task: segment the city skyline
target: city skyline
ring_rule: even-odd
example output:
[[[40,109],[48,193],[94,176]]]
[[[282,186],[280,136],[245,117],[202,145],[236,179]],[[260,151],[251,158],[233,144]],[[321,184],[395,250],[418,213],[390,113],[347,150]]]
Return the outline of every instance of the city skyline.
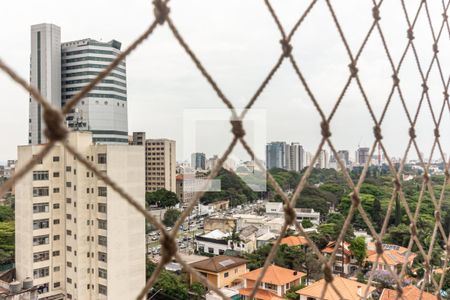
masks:
[[[198,53],[200,59],[237,106],[244,106],[273,63],[273,58],[280,53],[278,42],[278,32],[267,12],[258,9],[260,4],[256,1],[247,2],[242,10],[255,9],[256,13],[248,21],[241,12],[236,15],[237,28],[249,28],[247,33],[230,29],[219,22],[211,22],[212,28],[204,25],[213,19],[222,20],[236,11],[240,5],[236,0],[225,3],[175,3],[170,7],[187,40]],[[129,131],[146,131],[150,138],[168,138],[178,141],[177,159],[190,159],[182,157],[182,132],[179,128],[183,110],[189,108],[224,108],[220,102],[171,35],[164,28],[127,59],[128,81]],[[30,3],[29,7],[20,7],[21,15],[17,19],[7,15],[0,23],[12,30],[0,32],[0,39],[14,41],[14,48],[7,44],[0,45],[1,56],[21,75],[26,77],[29,72],[29,26],[41,22],[55,23],[63,29],[61,40],[77,40],[86,36],[105,41],[115,38],[127,45],[138,35],[147,24],[148,15],[138,3],[123,4],[118,1],[97,2],[87,10],[84,2],[72,10],[72,14],[64,14],[68,7],[55,1],[45,1],[38,4]],[[289,65],[283,65],[255,107],[269,109],[267,140],[288,140],[297,141],[314,153],[320,140],[319,117]],[[297,35],[315,46],[314,50],[300,47],[295,35],[293,42],[293,52],[304,69],[314,93],[321,100],[325,113],[329,112],[348,72],[347,64],[344,59],[339,63],[326,60],[332,57],[345,57],[344,48],[331,21],[323,23],[325,35],[318,39],[314,34],[314,26],[326,11],[320,9],[311,11],[311,15]],[[340,149],[356,149],[358,144],[370,147],[374,139],[372,131],[373,123],[358,90],[352,85],[337,112],[331,128],[333,143]],[[5,161],[16,156],[15,144],[26,144],[28,95],[8,80],[0,80],[0,88],[6,97],[15,101],[0,113],[0,135],[11,136],[11,142],[0,148],[0,158]],[[383,107],[392,79],[386,75],[390,73],[389,66],[378,63],[386,61],[384,53],[373,37],[359,63],[360,74],[364,78],[369,99],[378,117]],[[387,150],[391,155],[398,157],[403,155],[408,139],[408,128],[405,113],[401,107],[398,95],[394,97],[382,127],[384,140]],[[408,54],[400,76],[403,81],[410,80],[418,84],[404,87],[408,110],[414,111],[418,104],[417,91],[420,87],[420,79],[415,77],[417,72],[412,57]],[[434,138],[429,109],[425,106],[416,126],[417,141],[424,147],[427,158]],[[215,134],[208,132],[203,135],[220,137],[219,141],[207,142],[201,151],[210,154],[221,154],[231,136],[227,127]],[[304,4],[288,3],[284,4],[274,3],[275,7],[288,27],[295,21]],[[122,22],[107,26],[102,18],[93,16],[101,5],[108,5],[110,17],[120,17],[128,26],[121,26]],[[397,26],[387,38],[391,44],[405,45],[404,26]],[[440,83],[433,73],[429,81],[430,93],[439,100],[442,94]],[[360,29],[351,29],[350,47],[358,45],[365,29],[363,25]],[[397,21],[388,9],[396,4],[387,3],[384,8],[382,24],[392,24]],[[370,4],[354,1],[354,7],[370,15],[371,11]],[[339,16],[344,24],[351,11],[337,5]],[[448,114],[444,112],[441,135],[449,134]],[[428,62],[432,50],[423,48],[418,55],[424,62]],[[77,24],[78,17],[82,11],[89,24]],[[421,41],[426,32],[416,32],[416,41]],[[413,158],[417,156],[413,148],[407,157]],[[321,83],[330,78],[326,88],[321,88]],[[232,57],[225,55],[231,50],[237,54]],[[12,9],[19,9],[16,3],[12,3]],[[143,110],[149,117],[140,117]],[[396,58],[400,54],[394,50],[393,54]],[[193,18],[204,21],[190,22]],[[444,139],[444,149],[449,147]],[[429,5],[437,11],[441,8]],[[201,4],[203,9],[195,9]],[[47,9],[52,5],[52,13]],[[362,19],[367,16],[357,16]]]

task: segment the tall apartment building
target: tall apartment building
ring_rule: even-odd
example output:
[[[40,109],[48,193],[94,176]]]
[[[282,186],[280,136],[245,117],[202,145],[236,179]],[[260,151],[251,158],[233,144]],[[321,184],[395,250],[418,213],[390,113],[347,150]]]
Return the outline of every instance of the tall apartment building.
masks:
[[[289,159],[288,170],[296,171],[299,172],[305,167],[304,160],[304,151],[303,146],[298,143],[291,143],[288,148],[289,148]]]
[[[329,155],[327,151],[323,149],[323,150],[320,151],[318,158],[315,165],[316,168],[329,168]]]
[[[201,170],[205,170],[206,168],[206,158],[205,153],[192,153],[191,156],[191,167],[195,170],[199,169]]]
[[[147,139],[145,143],[145,156],[146,160],[145,164],[146,168],[146,192],[152,192],[163,188],[176,193],[176,142],[168,139]]]
[[[29,277],[34,278],[34,283],[41,289],[40,299],[127,299],[136,295],[145,283],[145,218],[83,165],[60,144],[56,144],[49,154],[16,184],[15,218],[16,246],[15,260],[17,281]],[[67,141],[81,154],[120,185],[128,193],[142,205],[144,205],[144,148],[140,146],[94,144],[91,132],[71,132]],[[43,146],[39,145],[18,146],[18,168],[22,168]]]
[[[39,24],[31,26],[31,44],[30,67],[30,84],[36,88],[41,94],[45,98],[54,106],[58,108],[61,107],[61,35],[59,26],[48,24]],[[48,142],[44,134],[45,123],[43,119],[43,109],[30,95],[29,104],[29,136],[28,138],[29,144],[39,144]]]
[[[350,161],[349,152],[348,150],[339,150],[338,152],[338,156],[340,160],[342,160],[346,167],[348,167],[350,165]]]
[[[50,24],[38,24],[31,27],[31,58],[30,83],[38,89],[55,107],[60,107],[83,88],[114,60],[120,53],[121,43],[115,40],[108,42],[101,42],[90,39],[86,39],[61,43],[60,30],[58,26]],[[128,143],[126,64],[123,60],[109,75],[95,86],[76,106],[66,117],[67,126],[77,131],[90,130],[93,134],[94,142],[103,143]],[[47,142],[43,133],[45,126],[40,105],[30,99],[29,138],[29,144],[39,144]]]
[[[370,149],[367,147],[361,147],[357,149],[356,154],[356,162],[360,165],[364,165],[369,159],[369,153]]]
[[[266,145],[266,166],[268,170],[272,169],[273,168],[281,168],[286,169],[286,143],[284,142],[272,142]]]

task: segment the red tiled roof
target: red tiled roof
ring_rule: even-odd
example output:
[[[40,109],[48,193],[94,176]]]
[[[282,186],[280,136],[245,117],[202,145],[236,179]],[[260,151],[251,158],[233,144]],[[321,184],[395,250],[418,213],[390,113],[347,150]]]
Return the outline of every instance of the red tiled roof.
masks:
[[[277,285],[283,285],[302,278],[307,275],[304,273],[289,269],[280,267],[275,265],[270,265],[262,278],[261,282],[274,284]],[[242,277],[248,279],[252,280],[256,280],[259,276],[262,268],[254,270],[243,275]]]

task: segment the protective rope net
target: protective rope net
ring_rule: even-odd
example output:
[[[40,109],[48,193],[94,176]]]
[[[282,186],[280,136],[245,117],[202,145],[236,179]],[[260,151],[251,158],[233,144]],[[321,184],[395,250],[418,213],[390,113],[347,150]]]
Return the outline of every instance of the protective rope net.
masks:
[[[309,2],[305,10],[299,13],[299,19],[290,30],[286,30],[269,0],[265,0],[264,4],[280,33],[280,53],[270,71],[246,105],[247,110],[252,108],[283,63],[290,64],[320,117],[321,140],[312,160],[291,197],[284,193],[271,174],[267,172],[268,182],[284,202],[285,219],[282,232],[286,231],[289,226],[294,225],[297,231],[306,238],[310,248],[321,262],[324,278],[326,283],[321,295],[322,299],[327,289],[332,289],[342,298],[341,291],[335,287],[332,270],[338,251],[355,213],[359,212],[375,242],[377,258],[372,267],[374,271],[380,262],[387,263],[383,253],[382,241],[386,231],[396,197],[399,197],[410,223],[410,240],[408,246],[408,256],[415,244],[423,259],[425,271],[424,279],[429,277],[439,299],[449,258],[450,248],[449,239],[441,223],[441,207],[445,197],[444,191],[449,181],[449,163],[446,159],[441,142],[440,128],[444,113],[450,113],[449,92],[450,77],[445,78],[444,71],[450,67],[441,64],[440,55],[450,55],[439,51],[440,42],[450,39],[450,26],[448,20],[448,10],[450,2],[435,0],[441,10],[439,23],[432,23],[437,17],[430,14],[429,1],[423,0],[413,4],[409,1],[399,0],[402,8],[396,13],[406,21],[404,49],[398,62],[394,60],[384,34],[386,30],[381,24],[383,1],[370,1],[372,18],[368,29],[358,48],[352,51],[335,7],[336,0],[314,0]],[[60,143],[99,178],[145,216],[146,220],[158,229],[161,235],[161,259],[148,281],[139,293],[136,299],[144,299],[166,264],[175,258],[185,270],[198,278],[202,283],[222,297],[228,299],[220,290],[182,259],[177,251],[176,237],[180,226],[192,212],[204,192],[196,192],[194,197],[170,231],[104,173],[98,170],[66,141],[68,130],[64,125],[65,115],[100,82],[126,57],[134,51],[160,27],[168,26],[178,44],[183,48],[198,70],[230,112],[230,126],[234,137],[207,178],[214,178],[235,146],[240,142],[261,170],[265,168],[245,139],[246,133],[243,127],[246,110],[238,115],[232,102],[222,90],[183,37],[170,14],[169,0],[153,0],[154,19],[148,28],[105,69],[76,95],[60,110],[53,107],[25,80],[16,74],[5,62],[0,60],[0,68],[14,81],[28,91],[43,108],[46,127],[45,133],[49,141],[37,155],[0,187],[0,198],[45,156],[56,143]],[[373,122],[374,141],[369,152],[370,158],[379,147],[393,176],[392,193],[381,230],[377,232],[361,203],[360,190],[369,169],[370,159],[366,162],[358,181],[354,182],[333,144],[331,122],[352,82],[355,83]],[[325,114],[300,65],[292,53],[293,46],[291,41],[318,2],[322,2],[334,25],[347,54],[348,68],[348,77],[339,93],[329,114]],[[351,206],[331,255],[325,257],[296,218],[295,203],[302,200],[301,194],[324,146],[329,146],[351,192]],[[359,73],[358,62],[369,40],[376,35],[380,37],[381,45],[391,69],[390,73],[385,75],[392,78],[392,85],[380,116],[376,115]],[[409,140],[399,166],[395,165],[384,146],[382,125],[395,93],[398,95],[409,125]],[[402,175],[409,151],[416,151],[423,170],[421,192],[414,211],[410,208],[402,187]],[[416,111],[409,110],[402,89],[400,72],[407,53],[412,53],[421,81],[419,100]],[[429,160],[425,161],[417,141],[415,131],[419,113],[427,105],[431,112],[434,139]],[[428,250],[418,238],[417,220],[425,192],[429,193],[434,208],[435,224]],[[436,195],[429,171],[434,152],[445,162],[445,178],[440,195]],[[438,237],[442,240],[446,251],[443,267],[444,273],[437,283],[432,275],[431,256]],[[265,272],[272,262],[282,239],[282,233],[273,244],[249,298],[253,299]],[[442,95],[440,99],[431,96],[427,82],[432,72],[437,72],[442,84]],[[415,30],[417,26],[428,27],[433,43],[419,46],[415,44]],[[401,283],[406,274],[407,258],[399,273],[389,270],[396,283],[398,299],[403,299]],[[430,47],[432,51],[429,64],[420,60],[418,53],[424,47]],[[373,271],[368,279],[368,286],[364,292],[363,299],[367,297],[373,278]],[[432,103],[443,101],[438,112]],[[418,16],[425,16],[423,24],[418,25]],[[421,285],[421,299],[425,286],[425,279]]]

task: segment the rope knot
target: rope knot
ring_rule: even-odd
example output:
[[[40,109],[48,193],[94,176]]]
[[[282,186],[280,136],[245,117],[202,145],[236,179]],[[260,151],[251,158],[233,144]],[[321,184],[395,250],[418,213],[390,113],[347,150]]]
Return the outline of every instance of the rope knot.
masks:
[[[428,90],[429,89],[426,83],[425,82],[421,84],[422,88],[423,88],[423,92],[426,93]]]
[[[351,76],[352,77],[356,77],[356,76],[358,72],[358,67],[357,69],[356,64],[353,60],[348,66],[350,70]]]
[[[424,182],[426,184],[429,182],[430,178],[427,172],[425,172],[423,176]]]
[[[240,120],[231,120],[230,122],[232,126],[232,132],[236,138],[242,138],[246,134],[244,129],[242,125],[242,121]]]
[[[378,6],[374,6],[372,9],[372,15],[375,20],[378,21],[381,19],[380,15],[379,8]]]
[[[434,131],[434,136],[437,138],[441,137],[440,136],[439,128],[435,128]]]
[[[403,293],[403,289],[400,285],[396,285],[397,296],[398,298],[402,298]]]
[[[446,21],[448,20],[448,15],[444,12],[442,15],[445,22]]]
[[[444,94],[444,98],[445,100],[449,100],[449,95],[447,91],[444,91],[443,94]]]
[[[417,236],[417,228],[415,223],[411,223],[410,226],[411,235],[414,237]]]
[[[373,131],[374,131],[374,135],[377,141],[379,141],[383,139],[383,137],[381,133],[381,129],[379,125],[375,125],[377,126],[374,126]]]
[[[412,126],[409,130],[409,135],[411,139],[415,139],[416,137],[415,128],[413,127]]]
[[[154,7],[154,14],[158,24],[162,25],[165,22],[170,10],[167,5],[165,1],[159,0],[155,0],[153,1]]]
[[[332,271],[330,267],[327,262],[327,264],[324,264],[323,270],[324,276],[324,278],[327,283],[331,283],[332,282],[334,278],[333,279]]]
[[[52,107],[47,107],[44,111],[43,115],[46,126],[44,133],[47,138],[51,141],[61,141],[65,139],[68,133],[67,129],[64,125],[64,118],[62,113]]]
[[[292,47],[286,39],[283,39],[281,40],[280,41],[282,47],[283,55],[286,58],[290,56],[292,49]]]
[[[450,253],[450,241],[447,245],[446,249],[447,253]]]
[[[401,185],[400,181],[396,178],[392,180],[394,181],[393,182],[395,186],[395,190],[398,191],[401,189]]]
[[[450,174],[447,168],[444,172],[444,173],[446,179],[446,183],[450,178]]]
[[[295,222],[296,218],[296,213],[295,211],[290,204],[288,205],[284,205],[285,219],[288,225],[292,225]]]
[[[321,133],[323,137],[324,138],[326,139],[330,137],[331,135],[331,134],[328,122],[324,121],[322,121],[320,125],[321,127]]]
[[[411,29],[410,27],[407,31],[407,38],[411,41],[415,38],[414,35],[412,27]]]
[[[162,233],[160,240],[161,246],[161,260],[163,264],[165,264],[171,261],[172,257],[174,256],[177,251],[177,245],[174,239],[172,239],[170,235],[166,233]]]
[[[356,207],[358,207],[359,206],[361,201],[357,193],[353,192],[354,193],[351,193],[352,204]]]
[[[398,73],[396,73],[392,75],[393,83],[394,81],[394,86],[398,86],[399,84],[400,79],[399,78],[397,74]]]
[[[439,51],[437,43],[434,43],[433,46],[433,51],[436,55]]]
[[[382,243],[380,241],[376,241],[375,245],[376,247],[376,252],[378,255],[382,255],[384,251],[383,248]]]
[[[435,216],[436,222],[439,223],[441,222],[441,215],[440,211],[436,210],[434,214]]]

